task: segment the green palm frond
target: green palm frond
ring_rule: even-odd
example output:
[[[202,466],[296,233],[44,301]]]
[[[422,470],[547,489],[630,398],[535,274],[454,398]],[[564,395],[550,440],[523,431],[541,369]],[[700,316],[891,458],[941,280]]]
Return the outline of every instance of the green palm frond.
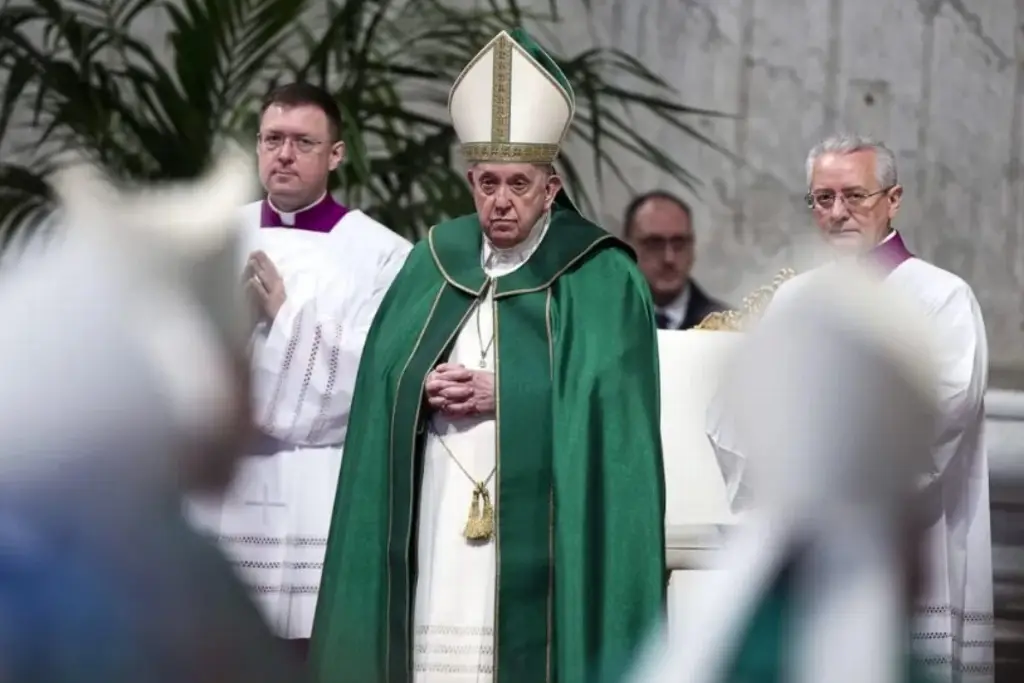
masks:
[[[46,211],[53,201],[45,182],[56,154],[73,149],[103,163],[112,173],[128,179],[151,180],[194,177],[207,166],[217,139],[228,136],[251,142],[258,128],[258,99],[276,82],[305,79],[332,91],[342,108],[347,160],[332,179],[332,188],[400,233],[416,238],[432,224],[471,209],[469,191],[451,156],[457,142],[446,113],[447,90],[470,58],[500,30],[522,24],[553,30],[559,21],[555,0],[541,13],[525,11],[516,0],[490,0],[479,9],[457,9],[444,0],[39,0],[0,11],[0,72],[7,78],[0,102],[0,144],[25,133],[16,123],[28,121],[33,145],[24,164],[0,166],[0,249],[13,228]],[[631,110],[647,111],[663,124],[725,152],[688,123],[693,117],[721,115],[681,105],[674,90],[632,57],[619,51],[596,47],[574,55],[553,54],[577,89],[578,108],[572,134],[587,144],[598,181],[611,177],[629,185],[620,165],[620,154],[633,154],[683,183],[698,184],[694,175],[645,136],[631,121]],[[561,162],[567,181],[586,207],[581,164],[566,156]],[[167,46],[152,44],[139,20],[145,16],[150,26],[157,15],[168,28]]]
[[[14,164],[0,164],[0,252],[6,248],[22,235],[21,227],[35,227],[42,224],[53,208],[51,191],[46,181],[48,172],[37,169],[33,170]]]

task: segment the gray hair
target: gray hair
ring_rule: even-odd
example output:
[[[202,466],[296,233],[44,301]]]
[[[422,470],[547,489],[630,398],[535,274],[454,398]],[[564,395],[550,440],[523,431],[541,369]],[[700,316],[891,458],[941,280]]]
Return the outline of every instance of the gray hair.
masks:
[[[836,154],[843,155],[863,151],[873,151],[875,155],[875,175],[880,187],[891,187],[898,184],[898,179],[896,159],[894,154],[883,142],[869,137],[846,133],[830,135],[813,147],[806,158],[806,172],[808,188],[810,187],[814,164],[820,157],[826,154]]]

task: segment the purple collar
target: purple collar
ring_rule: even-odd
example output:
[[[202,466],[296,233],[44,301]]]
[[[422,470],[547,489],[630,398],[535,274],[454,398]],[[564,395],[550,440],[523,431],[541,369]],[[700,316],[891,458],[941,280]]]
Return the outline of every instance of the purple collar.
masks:
[[[287,227],[325,233],[331,232],[343,216],[347,214],[349,210],[335,200],[330,194],[326,194],[323,199],[306,209],[290,215],[295,219],[292,224],[285,223],[280,213],[274,209],[266,198],[261,202],[261,227]]]
[[[881,269],[883,276],[887,277],[900,265],[905,261],[913,257],[912,253],[907,249],[899,233],[894,230],[892,236],[868,252],[867,259]]]

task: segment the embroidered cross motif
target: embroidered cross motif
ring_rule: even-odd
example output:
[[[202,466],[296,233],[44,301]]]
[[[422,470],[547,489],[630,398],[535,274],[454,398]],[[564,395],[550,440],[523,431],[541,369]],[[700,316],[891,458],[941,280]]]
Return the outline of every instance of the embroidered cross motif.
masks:
[[[244,501],[244,505],[248,507],[260,507],[263,511],[263,522],[268,523],[268,512],[269,508],[287,508],[287,504],[279,501],[272,502],[269,495],[268,486],[264,485],[262,490],[263,496],[258,500],[248,500]]]

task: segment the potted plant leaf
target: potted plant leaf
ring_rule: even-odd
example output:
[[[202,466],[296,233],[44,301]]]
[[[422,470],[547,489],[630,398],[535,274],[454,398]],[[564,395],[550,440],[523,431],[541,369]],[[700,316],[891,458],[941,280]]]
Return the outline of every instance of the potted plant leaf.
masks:
[[[343,112],[347,159],[332,179],[332,188],[391,228],[415,240],[433,223],[471,210],[468,187],[451,154],[456,141],[445,110],[448,89],[467,61],[500,30],[524,23],[543,31],[558,26],[557,0],[542,14],[526,14],[514,0],[492,0],[482,8],[464,8],[442,0],[47,0],[15,4],[9,1],[0,13],[0,72],[7,76],[0,109],[0,142],[15,153],[0,161],[0,249],[18,232],[32,227],[54,207],[46,181],[62,151],[73,150],[102,163],[115,177],[146,181],[194,177],[206,167],[218,139],[229,136],[255,146],[259,99],[275,83],[302,78],[334,92]],[[689,116],[718,114],[683,106],[663,80],[622,51],[595,47],[576,54],[555,55],[577,91],[577,116],[571,133],[584,143],[599,178],[608,173],[628,184],[617,163],[620,154],[633,154],[682,182],[692,184],[695,177],[633,127],[626,112],[632,107],[652,112],[664,124],[713,144],[687,123]],[[562,173],[585,208],[591,200],[583,193],[581,164],[569,154],[561,158]],[[165,30],[166,41],[153,39]]]

